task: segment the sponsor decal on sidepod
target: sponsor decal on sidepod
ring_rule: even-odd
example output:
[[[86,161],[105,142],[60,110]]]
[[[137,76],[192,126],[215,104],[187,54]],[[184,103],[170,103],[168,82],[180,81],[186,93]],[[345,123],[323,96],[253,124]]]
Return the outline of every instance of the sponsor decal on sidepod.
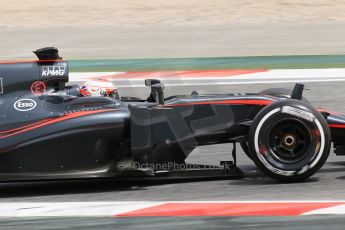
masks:
[[[31,99],[19,99],[21,100],[17,100],[14,104],[14,108],[19,111],[29,111],[34,109],[37,105],[36,101],[35,101]]]
[[[43,65],[42,70],[41,76],[44,77],[49,77],[60,76],[64,76],[66,72],[66,68],[63,66],[44,66]]]

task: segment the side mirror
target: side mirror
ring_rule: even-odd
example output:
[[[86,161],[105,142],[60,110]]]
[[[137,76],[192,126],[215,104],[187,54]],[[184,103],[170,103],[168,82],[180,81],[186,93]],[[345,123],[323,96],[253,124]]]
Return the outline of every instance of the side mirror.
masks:
[[[160,104],[164,104],[164,94],[163,89],[164,91],[164,85],[160,80],[156,79],[145,79],[145,85],[151,87],[151,91],[150,95],[148,99],[148,101],[153,102],[159,103]]]
[[[294,99],[301,100],[303,95],[304,85],[305,84],[296,83],[293,90],[291,94],[291,99]]]

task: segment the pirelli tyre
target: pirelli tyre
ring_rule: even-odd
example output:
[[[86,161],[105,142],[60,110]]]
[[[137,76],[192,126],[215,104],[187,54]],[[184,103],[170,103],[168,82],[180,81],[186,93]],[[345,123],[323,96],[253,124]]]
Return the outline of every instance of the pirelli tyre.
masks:
[[[285,99],[289,99],[291,98],[292,90],[284,88],[269,88],[259,92],[259,94],[266,95],[268,95]],[[247,156],[250,160],[251,159],[251,155],[249,154],[248,145],[247,141],[244,141],[240,143],[240,145],[243,151]],[[301,100],[307,103],[310,103],[304,96]]]
[[[330,131],[327,123],[323,116],[308,103],[302,101],[289,99],[278,101],[266,107],[260,111],[254,119],[249,132],[248,141],[248,148],[251,158],[259,169],[269,176],[281,182],[297,182],[302,181],[311,176],[322,167],[328,157],[330,149],[331,137]]]

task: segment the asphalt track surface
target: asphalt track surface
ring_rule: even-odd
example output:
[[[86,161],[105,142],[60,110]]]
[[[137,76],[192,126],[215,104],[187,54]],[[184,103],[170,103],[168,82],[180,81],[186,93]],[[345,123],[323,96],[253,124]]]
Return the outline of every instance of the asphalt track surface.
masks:
[[[121,229],[130,230],[137,229],[150,230],[161,229],[165,230],[188,229],[208,230],[219,229],[227,229],[252,230],[257,229],[272,230],[276,229],[287,230],[293,229],[310,230],[320,229],[335,230],[343,229],[345,222],[343,216],[305,216],[303,217],[150,217],[128,218],[41,218],[26,218],[16,219],[12,218],[0,219],[0,226],[2,230],[15,229],[37,230],[74,229],[78,230],[81,229]]]
[[[257,170],[251,161],[239,149],[238,154],[238,165],[245,173],[245,179],[206,181],[190,181],[174,183],[169,181],[149,182],[145,181],[127,182],[119,182],[111,180],[81,181],[39,183],[22,183],[0,184],[0,202],[24,202],[107,201],[196,201],[236,200],[240,201],[273,200],[345,200],[345,158],[335,156],[332,152],[325,166],[314,176],[303,183],[291,184],[281,184],[267,177]],[[123,229],[131,229],[139,227],[143,229],[154,229],[159,228],[170,229],[195,228],[199,229],[226,228],[231,226],[237,229],[274,229],[278,227],[283,230],[292,227],[299,229],[336,229],[344,224],[344,218],[332,216],[322,216],[324,217],[268,218],[195,218],[133,218],[129,219],[83,218],[46,218],[0,219],[1,229],[13,229],[13,225],[29,229],[62,229],[66,228],[85,229],[110,229],[116,227]],[[317,107],[323,107],[341,113],[345,113],[343,89],[345,82],[306,83],[305,96]],[[170,87],[166,88],[166,96],[177,94],[187,94],[196,89],[200,93],[225,93],[256,92],[267,88],[278,87],[292,88],[294,84],[288,83],[282,84],[267,84],[208,86],[192,86]],[[231,144],[207,146],[195,150],[188,159],[191,163],[199,163],[218,164],[220,160],[231,160]],[[148,96],[148,88],[120,88],[120,94],[125,95]]]

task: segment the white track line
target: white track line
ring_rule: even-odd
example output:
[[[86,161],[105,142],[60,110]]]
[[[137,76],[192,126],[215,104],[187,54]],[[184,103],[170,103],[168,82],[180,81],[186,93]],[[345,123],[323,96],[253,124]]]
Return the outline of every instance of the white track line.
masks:
[[[70,75],[70,80],[75,81],[83,81],[87,79],[88,78],[93,77],[110,76],[108,75],[122,74],[126,72],[72,72],[68,75]]]
[[[337,206],[326,208],[318,209],[308,212],[304,213],[303,215],[344,215],[345,213],[345,205],[337,205]]]
[[[230,85],[251,84],[273,84],[284,83],[309,82],[340,82],[345,81],[345,77],[341,79],[337,79],[317,80],[316,79],[310,80],[300,79],[296,80],[292,80],[272,81],[243,81],[233,82],[229,80],[230,81],[220,82],[208,82],[196,81],[193,83],[187,83],[183,82],[179,83],[171,83],[163,81],[164,85],[167,86],[173,87],[178,86],[188,86],[203,85],[207,86],[212,85]],[[116,82],[114,82],[115,85],[120,88],[127,88],[134,87],[132,88],[143,87],[147,87],[143,84],[123,84],[125,85],[120,84],[116,84]]]
[[[91,216],[95,217],[104,216],[114,216],[123,213],[133,211],[144,208],[150,207],[161,204],[160,202],[139,202],[134,202],[31,202],[23,203],[19,202],[5,203],[0,203],[0,217],[35,217],[39,216],[43,217],[50,216],[70,217],[79,216]]]
[[[332,82],[345,81],[345,68],[334,68],[332,69],[282,69],[270,70],[266,72],[262,72],[238,75],[221,77],[212,77],[214,76],[195,78],[182,78],[177,75],[174,78],[170,77],[159,76],[159,72],[156,78],[163,80],[166,86],[180,86],[203,85],[227,85],[250,84],[264,84],[283,83],[306,82]],[[142,78],[117,78],[110,79],[117,87],[145,87],[143,83],[145,76]],[[91,77],[97,77],[123,74],[123,72],[104,72],[92,73],[86,72],[88,73],[70,73],[70,81],[86,81]],[[152,78],[151,74],[150,78]]]
[[[345,205],[337,204],[339,202],[345,203],[345,201],[163,201],[159,202],[139,201],[127,201],[125,202],[22,202],[0,203],[0,217],[17,217],[21,218],[30,217],[105,217],[114,217],[126,213],[140,210],[146,208],[150,208],[164,204],[179,203],[183,204],[186,203],[200,204],[204,203],[211,204],[222,204],[226,203],[230,204],[234,203],[241,204],[262,204],[287,203],[285,204],[294,203],[300,203],[304,204],[313,203],[335,203],[333,207],[316,209],[302,214],[303,215],[337,214],[345,214]]]

